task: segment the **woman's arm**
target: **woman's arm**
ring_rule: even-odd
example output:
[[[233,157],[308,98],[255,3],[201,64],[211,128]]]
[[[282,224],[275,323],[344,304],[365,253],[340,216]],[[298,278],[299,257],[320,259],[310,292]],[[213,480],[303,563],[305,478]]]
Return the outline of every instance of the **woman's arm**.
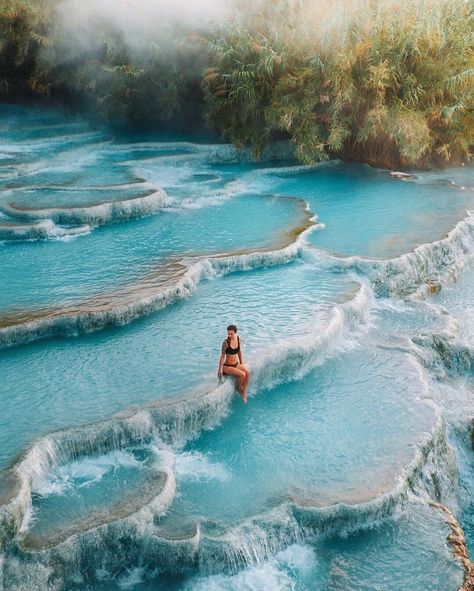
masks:
[[[226,341],[224,341],[221,348],[221,353],[219,361],[218,371],[217,376],[218,374],[218,379],[221,379],[223,374],[223,366],[226,354],[225,351],[227,345]]]
[[[239,338],[239,351],[238,355],[240,363],[241,364],[243,364],[242,344],[242,341],[240,337]]]

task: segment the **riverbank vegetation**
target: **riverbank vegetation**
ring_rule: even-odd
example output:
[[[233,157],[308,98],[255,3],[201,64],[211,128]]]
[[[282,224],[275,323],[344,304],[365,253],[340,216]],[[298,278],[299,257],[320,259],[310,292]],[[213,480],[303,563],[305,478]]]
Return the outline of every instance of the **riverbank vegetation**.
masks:
[[[314,0],[238,0],[225,22],[201,24],[170,18],[159,27],[134,31],[133,41],[123,26],[101,14],[88,20],[88,29],[80,34],[85,43],[73,42],[67,18],[68,2],[56,0],[0,0],[0,94],[5,101],[38,97],[85,109],[107,122],[145,129],[168,127],[175,130],[202,128],[205,123],[238,146],[251,146],[256,156],[273,139],[285,139],[293,143],[298,157],[307,163],[335,156],[360,160],[385,167],[424,167],[454,164],[468,160],[474,141],[474,7],[465,0],[363,0],[359,2]]]

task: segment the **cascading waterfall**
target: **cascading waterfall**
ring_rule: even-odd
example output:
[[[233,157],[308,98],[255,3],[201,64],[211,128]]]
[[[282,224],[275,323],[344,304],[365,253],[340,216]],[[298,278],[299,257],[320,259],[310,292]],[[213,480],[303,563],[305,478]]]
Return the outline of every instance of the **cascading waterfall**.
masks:
[[[446,171],[442,179],[432,175],[393,176],[367,167],[334,161],[316,166],[288,165],[292,153],[284,143],[268,148],[263,165],[254,165],[250,154],[227,146],[174,141],[115,142],[109,135],[59,120],[50,137],[36,138],[42,125],[32,109],[24,131],[8,125],[8,108],[4,143],[0,147],[0,238],[6,281],[0,288],[0,357],[4,368],[0,411],[2,476],[0,486],[0,589],[149,589],[245,588],[248,581],[266,588],[379,589],[380,564],[384,565],[384,586],[398,591],[434,587],[448,591],[470,583],[467,551],[459,550],[465,524],[466,547],[471,543],[471,453],[474,317],[464,310],[473,297],[474,194],[465,171]],[[248,407],[235,397],[233,380],[214,381],[222,328],[229,320],[238,323],[252,375]],[[39,378],[27,397],[20,379],[27,369]],[[37,269],[40,259],[48,265],[52,280]],[[432,239],[427,240],[426,219],[432,224]]]

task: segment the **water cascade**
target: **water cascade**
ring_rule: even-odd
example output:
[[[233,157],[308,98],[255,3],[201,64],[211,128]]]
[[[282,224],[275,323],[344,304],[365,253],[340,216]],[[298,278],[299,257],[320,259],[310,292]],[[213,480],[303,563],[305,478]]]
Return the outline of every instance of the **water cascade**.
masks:
[[[393,174],[363,165],[333,161],[313,166],[296,165],[285,147],[275,143],[257,164],[248,152],[204,141],[115,136],[53,111],[3,105],[0,115],[4,132],[0,149],[0,366],[0,590],[94,590],[305,589],[411,591],[435,588],[439,591],[471,588],[474,535],[473,387],[474,383],[474,217],[474,177],[471,166],[434,173]],[[249,405],[242,404],[229,377],[217,384],[216,371],[221,342],[230,321],[239,325],[245,359],[252,370]]]

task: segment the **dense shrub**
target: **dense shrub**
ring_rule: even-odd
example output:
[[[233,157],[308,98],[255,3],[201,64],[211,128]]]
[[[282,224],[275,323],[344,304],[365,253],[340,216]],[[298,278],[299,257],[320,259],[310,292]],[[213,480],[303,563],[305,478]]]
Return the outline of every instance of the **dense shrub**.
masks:
[[[185,129],[202,126],[204,121],[238,146],[250,145],[257,156],[271,139],[284,137],[293,143],[300,159],[308,163],[336,155],[391,167],[406,167],[450,164],[467,160],[474,141],[474,7],[468,0],[362,0],[358,3],[341,0],[237,0],[233,19],[205,27],[170,20],[156,32],[142,31],[139,47],[130,44],[123,31],[103,18],[92,18],[88,35],[91,42],[78,50],[64,27],[58,26],[57,12],[66,5],[58,0],[0,0],[0,95],[12,101],[33,96],[89,108],[90,112],[109,122],[133,127]]]

